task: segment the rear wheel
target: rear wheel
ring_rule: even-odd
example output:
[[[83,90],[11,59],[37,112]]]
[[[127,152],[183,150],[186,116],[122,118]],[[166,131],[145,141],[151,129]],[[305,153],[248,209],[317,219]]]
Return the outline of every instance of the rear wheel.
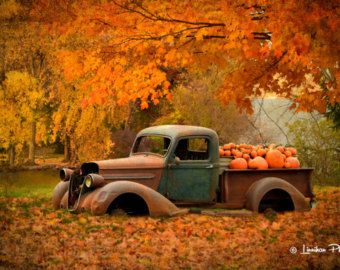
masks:
[[[292,199],[290,195],[285,191],[281,189],[273,189],[266,193],[261,200],[259,206],[258,212],[263,212],[268,208],[272,209],[277,212],[289,211],[293,211],[294,209],[294,204]]]
[[[136,194],[132,193],[126,193],[119,196],[113,201],[109,207],[107,212],[112,215],[119,214],[121,214],[123,210],[126,214],[135,216],[138,215],[147,215],[149,214],[149,210],[147,205],[143,198]]]

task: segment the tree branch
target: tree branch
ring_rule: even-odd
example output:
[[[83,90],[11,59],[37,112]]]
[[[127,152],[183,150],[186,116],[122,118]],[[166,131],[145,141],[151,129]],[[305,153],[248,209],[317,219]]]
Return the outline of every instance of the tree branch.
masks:
[[[279,63],[287,53],[287,51],[284,51],[282,55],[277,59],[274,61],[265,69],[263,73],[253,79],[253,82],[257,82],[260,79],[271,69],[278,65]]]
[[[114,4],[123,9],[132,12],[136,13],[150,20],[157,21],[161,21],[173,23],[179,23],[193,25],[198,25],[212,27],[222,27],[227,26],[223,23],[219,23],[201,22],[202,21],[196,22],[188,21],[177,19],[171,18],[169,19],[159,15],[151,13],[149,10],[142,6],[142,4],[132,3],[134,2],[130,3],[141,9],[143,11],[137,10],[139,9],[132,8],[127,4],[124,5],[120,4],[116,1],[112,1]]]

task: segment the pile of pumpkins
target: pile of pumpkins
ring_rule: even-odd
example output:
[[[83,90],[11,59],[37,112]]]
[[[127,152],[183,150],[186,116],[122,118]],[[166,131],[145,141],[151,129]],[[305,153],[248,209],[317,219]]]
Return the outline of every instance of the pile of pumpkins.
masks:
[[[275,144],[271,144],[267,146],[261,145],[256,146],[247,144],[241,144],[237,145],[233,143],[229,143],[219,147],[219,151],[220,157],[233,157],[233,159],[228,166],[232,169],[257,169],[280,168],[300,168],[300,163],[297,157],[296,158],[297,150],[292,147],[276,146]]]

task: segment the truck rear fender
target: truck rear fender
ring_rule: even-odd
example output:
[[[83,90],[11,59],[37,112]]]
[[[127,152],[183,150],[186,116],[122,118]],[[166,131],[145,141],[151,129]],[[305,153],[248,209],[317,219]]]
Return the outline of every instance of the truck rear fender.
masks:
[[[69,183],[69,181],[63,182],[65,181],[62,181],[58,183],[54,189],[53,194],[52,200],[53,208],[56,209],[60,208],[60,204],[62,200],[62,199],[67,191],[68,191],[70,181]]]
[[[292,202],[294,206],[294,210],[301,211],[305,211],[310,209],[309,205],[306,199],[303,194],[292,185],[286,181],[279,178],[273,177],[268,177],[257,181],[252,184],[248,190],[246,194],[246,208],[250,210],[255,212],[259,212],[260,204],[265,195],[272,191],[276,190],[289,195]],[[280,201],[277,202],[280,203]]]
[[[141,203],[145,202],[147,206],[150,216],[173,216],[186,213],[188,209],[178,209],[175,205],[162,195],[156,191],[144,185],[135,182],[127,181],[116,181],[108,184],[101,188],[99,192],[93,197],[91,204],[91,212],[95,215],[99,215],[107,213],[114,204],[120,199],[124,196],[132,195],[136,198],[139,198]]]

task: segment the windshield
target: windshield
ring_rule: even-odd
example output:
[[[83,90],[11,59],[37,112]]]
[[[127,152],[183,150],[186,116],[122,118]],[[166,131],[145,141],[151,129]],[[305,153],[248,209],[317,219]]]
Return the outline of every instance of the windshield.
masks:
[[[138,137],[132,151],[133,154],[144,153],[150,153],[165,156],[169,148],[171,140],[169,138],[165,137],[152,135],[147,135],[149,136],[144,136]]]

